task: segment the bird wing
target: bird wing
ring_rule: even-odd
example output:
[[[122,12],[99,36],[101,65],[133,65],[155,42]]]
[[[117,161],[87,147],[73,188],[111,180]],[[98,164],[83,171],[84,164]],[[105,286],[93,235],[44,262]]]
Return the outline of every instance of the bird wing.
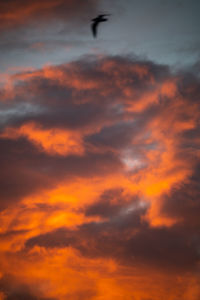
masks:
[[[98,17],[102,18],[100,17],[110,16],[112,14],[102,14],[98,16]]]
[[[91,26],[92,32],[94,37],[98,36],[97,35],[97,30],[98,22],[93,22]]]

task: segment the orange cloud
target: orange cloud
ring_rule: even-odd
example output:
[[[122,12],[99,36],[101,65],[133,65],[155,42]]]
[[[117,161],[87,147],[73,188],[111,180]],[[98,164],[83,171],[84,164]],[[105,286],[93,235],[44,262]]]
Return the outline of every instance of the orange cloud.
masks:
[[[0,221],[1,225],[0,238],[1,276],[0,283],[1,297],[8,299],[22,298],[45,299],[87,299],[98,300],[123,299],[150,300],[171,299],[198,300],[199,291],[199,282],[196,275],[199,271],[199,239],[197,234],[200,223],[198,214],[199,208],[199,79],[193,75],[188,78],[184,72],[174,75],[166,67],[143,61],[135,61],[120,57],[103,57],[97,60],[93,58],[54,67],[45,67],[41,70],[29,71],[14,75],[8,80],[9,84],[1,88],[0,93],[4,101],[1,102],[2,114],[0,140],[0,160],[2,171],[0,177]]]
[[[84,152],[84,148],[82,139],[79,133],[71,131],[71,132],[64,130],[57,129],[47,130],[41,128],[33,123],[29,123],[16,130],[16,129],[9,128],[0,136],[14,139],[21,137],[19,136],[24,136],[34,144],[40,149],[52,155],[70,155],[68,154],[82,155]]]

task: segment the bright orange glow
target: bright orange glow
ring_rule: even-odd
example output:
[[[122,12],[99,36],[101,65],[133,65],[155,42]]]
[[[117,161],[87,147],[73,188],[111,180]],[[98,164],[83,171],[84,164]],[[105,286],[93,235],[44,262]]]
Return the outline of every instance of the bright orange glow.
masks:
[[[32,142],[40,149],[52,155],[65,155],[70,154],[81,155],[84,153],[84,149],[81,137],[79,133],[56,129],[48,130],[43,129],[36,125],[32,123],[23,126],[19,130],[11,129],[7,129],[2,135],[2,137],[17,138],[21,136],[25,136]]]

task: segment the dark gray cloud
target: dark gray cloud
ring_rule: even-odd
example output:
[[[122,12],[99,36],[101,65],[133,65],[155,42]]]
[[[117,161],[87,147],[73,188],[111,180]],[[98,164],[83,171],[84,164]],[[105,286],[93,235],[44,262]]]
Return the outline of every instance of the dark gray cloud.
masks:
[[[0,280],[0,291],[3,292],[5,300],[57,300],[54,298],[49,298],[43,297],[40,295],[39,294],[38,296],[39,292],[38,290],[36,293],[36,289],[35,287],[33,292],[33,287],[30,287],[27,285],[18,281],[17,279],[12,276],[7,274],[8,275],[4,275]]]
[[[146,61],[136,61],[130,58],[117,57],[106,57],[99,60],[94,57],[86,57],[79,61],[45,69],[34,72],[27,72],[13,76],[14,87],[11,96],[6,89],[0,89],[0,98],[5,99],[12,97],[12,103],[8,102],[2,104],[2,109],[7,110],[12,106],[21,108],[21,106],[28,102],[33,108],[38,109],[38,116],[34,110],[33,115],[29,114],[24,116],[18,115],[9,118],[8,124],[21,124],[28,121],[35,121],[39,122],[46,127],[68,127],[75,128],[89,125],[91,126],[107,120],[114,120],[118,121],[123,115],[123,107],[129,99],[126,93],[127,89],[133,96],[133,100],[136,104],[147,91],[152,92],[156,90],[158,84],[171,77],[168,67],[159,65]],[[125,130],[134,127],[130,124],[122,123],[121,126],[117,125],[112,129],[114,137],[117,135],[119,130],[123,136]],[[138,121],[138,126],[142,127],[142,122]],[[46,75],[46,71],[52,74],[50,76]],[[59,77],[55,75],[57,72]]]
[[[36,245],[47,248],[64,248],[70,246],[79,250],[85,256],[93,257],[114,258],[119,262],[126,265],[143,264],[170,271],[176,271],[181,272],[194,269],[198,267],[199,258],[200,260],[197,244],[190,235],[178,227],[168,228],[149,228],[148,225],[141,221],[141,217],[144,213],[144,210],[137,210],[134,212],[130,212],[125,215],[117,215],[109,221],[98,223],[92,223],[81,225],[77,230],[73,231],[63,228],[58,229],[52,232],[34,237],[30,239],[26,242],[26,247],[29,248]]]
[[[114,217],[119,214],[129,210],[131,205],[134,205],[136,209],[138,204],[139,206],[139,199],[137,196],[129,195],[124,193],[123,189],[112,189],[110,190],[105,190],[98,200],[89,206],[85,208],[85,215],[90,216],[110,217],[108,218]]]
[[[0,292],[2,292],[5,300],[59,300],[59,298],[46,297],[41,295],[41,291],[39,289],[38,291],[38,286],[33,285],[31,286],[19,281],[19,279],[8,274],[3,276],[0,280]],[[65,295],[66,299],[72,300],[74,299],[78,300],[87,299],[93,299],[94,296],[96,296],[97,292],[95,285],[94,286],[82,287],[77,287],[76,291],[70,291]]]
[[[21,139],[14,140],[4,139],[0,139],[0,157],[1,169],[2,171],[0,177],[0,196],[1,194],[0,209],[5,208],[10,204],[14,204],[26,196],[35,193],[48,187],[52,187],[59,182],[65,179],[71,180],[77,176],[84,177],[89,177],[95,174],[99,174],[111,173],[121,167],[121,161],[111,152],[95,154],[89,152],[82,156],[78,156],[70,155],[66,157],[60,156],[52,156],[41,152],[25,139]]]
[[[200,205],[199,198],[200,200],[200,191],[199,178],[200,180],[199,164],[197,164],[192,175],[188,179],[186,183],[183,183],[179,186],[174,188],[169,195],[165,195],[162,200],[162,211],[166,216],[170,216],[175,217],[179,219],[182,226],[187,226],[187,230],[194,236],[199,235],[200,223],[199,217]]]
[[[1,24],[0,29],[3,30],[16,28],[18,26],[26,26],[32,22],[37,26],[38,20],[40,23],[51,22],[57,20],[62,20],[69,24],[83,21],[90,13],[94,13],[97,9],[98,1],[96,0],[91,0],[81,1],[77,0],[73,1],[69,0],[63,1],[49,0],[45,0],[41,2],[37,0],[35,1],[13,0],[7,1],[0,1],[0,16]]]
[[[70,50],[73,49],[73,53],[70,53],[70,57],[73,57],[75,53],[80,55],[80,48],[82,53],[85,52],[85,45],[87,41],[79,37],[86,36],[90,37],[90,19],[98,13],[100,0],[77,0],[73,1],[69,0],[62,0],[60,1],[54,0],[34,1],[14,0],[0,1],[0,2],[0,30],[1,34],[0,47],[0,56],[1,72],[13,73],[15,68],[19,69],[28,67],[40,67],[50,61],[57,64],[66,60],[66,53],[69,54]]]

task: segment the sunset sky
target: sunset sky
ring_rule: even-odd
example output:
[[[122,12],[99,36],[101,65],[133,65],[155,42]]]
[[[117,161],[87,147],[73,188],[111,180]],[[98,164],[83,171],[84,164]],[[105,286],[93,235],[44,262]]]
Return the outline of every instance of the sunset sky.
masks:
[[[0,300],[200,300],[200,90],[200,0],[4,0],[0,0],[0,213]],[[91,19],[103,13],[111,14],[106,22],[99,25],[97,39],[93,38],[90,26]]]

